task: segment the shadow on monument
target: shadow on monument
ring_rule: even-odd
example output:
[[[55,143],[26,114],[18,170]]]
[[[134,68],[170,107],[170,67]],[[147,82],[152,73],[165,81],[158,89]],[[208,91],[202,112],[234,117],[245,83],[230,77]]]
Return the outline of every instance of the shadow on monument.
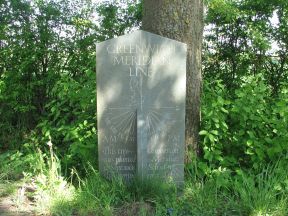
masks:
[[[143,31],[137,31],[131,34],[97,44],[97,105],[99,168],[101,174],[109,178],[117,173],[128,181],[136,176],[141,179],[154,179],[168,181],[173,180],[176,184],[184,181],[184,162],[185,118],[186,46],[182,43]]]

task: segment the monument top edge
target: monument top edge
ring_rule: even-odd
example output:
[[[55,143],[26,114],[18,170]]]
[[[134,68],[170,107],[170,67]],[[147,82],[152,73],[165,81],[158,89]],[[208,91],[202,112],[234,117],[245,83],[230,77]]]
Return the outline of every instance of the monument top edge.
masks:
[[[138,35],[137,34],[140,36],[141,35],[145,35],[155,37],[161,38],[167,40],[168,40],[174,43],[178,43],[180,45],[187,47],[187,44],[176,40],[153,33],[139,29],[140,30],[136,30],[127,34],[126,34],[113,38],[100,42],[97,42],[96,45],[104,44],[108,42],[112,42],[113,41],[121,38],[130,37],[134,35]]]

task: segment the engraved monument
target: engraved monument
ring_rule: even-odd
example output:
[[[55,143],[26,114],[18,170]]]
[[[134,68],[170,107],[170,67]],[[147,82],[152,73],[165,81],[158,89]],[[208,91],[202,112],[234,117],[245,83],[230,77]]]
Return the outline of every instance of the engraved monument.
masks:
[[[167,181],[171,180],[177,184],[183,183],[184,179],[185,114],[186,80],[186,44],[147,32],[139,30],[130,34],[111,39],[97,44],[96,49],[97,91],[97,108],[99,165],[100,173],[109,179],[114,175],[119,175],[128,182],[136,176],[142,179],[148,179],[155,178]]]

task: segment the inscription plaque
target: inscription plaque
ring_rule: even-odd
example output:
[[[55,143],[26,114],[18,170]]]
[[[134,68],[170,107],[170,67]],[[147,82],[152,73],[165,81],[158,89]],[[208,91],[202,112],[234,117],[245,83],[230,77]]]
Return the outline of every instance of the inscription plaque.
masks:
[[[173,181],[177,184],[183,183],[184,179],[185,108],[186,86],[186,44],[141,30],[96,44],[97,93],[97,108],[99,165],[100,173],[109,179],[114,175],[119,175],[128,181],[137,176],[143,179],[157,178],[166,181]]]

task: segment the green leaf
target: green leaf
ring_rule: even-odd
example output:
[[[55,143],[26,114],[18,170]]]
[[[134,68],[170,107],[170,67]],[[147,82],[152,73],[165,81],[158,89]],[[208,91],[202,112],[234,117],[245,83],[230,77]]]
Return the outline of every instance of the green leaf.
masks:
[[[199,135],[207,135],[209,133],[205,130],[201,130],[199,133]]]

